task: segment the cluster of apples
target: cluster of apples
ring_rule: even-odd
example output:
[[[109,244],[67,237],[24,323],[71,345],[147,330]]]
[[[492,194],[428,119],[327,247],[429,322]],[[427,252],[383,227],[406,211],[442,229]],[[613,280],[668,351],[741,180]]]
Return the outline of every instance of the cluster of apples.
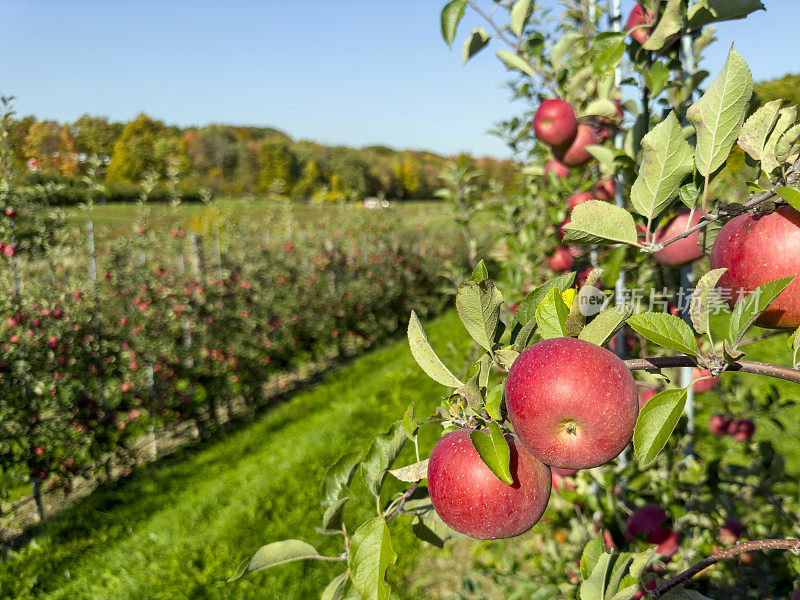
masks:
[[[537,138],[549,146],[556,158],[545,165],[545,177],[551,170],[559,178],[566,177],[571,167],[581,166],[592,160],[592,156],[585,147],[599,142],[595,128],[588,124],[578,122],[573,107],[567,101],[560,99],[548,99],[541,103],[534,117],[532,125],[533,131]]]
[[[506,538],[522,534],[538,522],[548,504],[552,483],[551,468],[575,470],[597,467],[615,458],[625,449],[631,440],[639,409],[636,383],[622,360],[605,348],[575,338],[554,338],[534,344],[521,353],[510,369],[505,388],[506,409],[515,433],[506,435],[510,451],[510,469],[514,484],[506,485],[484,463],[470,439],[471,429],[461,429],[447,434],[437,443],[430,457],[427,474],[429,494],[437,514],[451,528],[473,538],[484,539]]]
[[[752,420],[746,419],[732,419],[729,415],[717,413],[711,416],[709,420],[709,431],[715,436],[720,437],[726,435],[730,435],[735,441],[742,442],[749,442],[753,437],[756,430],[755,425]]]

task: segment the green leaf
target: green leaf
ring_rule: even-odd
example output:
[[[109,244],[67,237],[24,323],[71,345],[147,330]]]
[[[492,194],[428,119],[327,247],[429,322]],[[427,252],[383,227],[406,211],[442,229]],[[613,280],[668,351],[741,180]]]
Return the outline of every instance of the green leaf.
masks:
[[[800,190],[794,188],[786,187],[779,187],[774,190],[778,195],[796,209],[800,211]]]
[[[325,560],[313,546],[301,540],[289,539],[265,545],[257,551],[243,570],[232,578],[231,581],[237,579],[245,574],[288,563],[303,560]]]
[[[700,174],[707,177],[721,166],[727,158],[736,141],[743,124],[747,107],[753,91],[753,79],[749,67],[739,53],[732,48],[718,77],[710,84],[701,98],[687,110],[687,118],[695,127],[697,140],[695,154],[695,163]]]
[[[696,356],[700,354],[694,334],[688,325],[679,317],[665,313],[648,312],[634,315],[626,321],[634,330],[642,335],[648,340],[666,348],[672,349],[686,354]]]
[[[663,91],[671,77],[671,73],[667,65],[659,61],[655,61],[644,73],[648,89],[649,89],[652,97],[655,97]]]
[[[419,423],[414,418],[414,402],[411,402],[404,412],[403,415],[402,424],[408,440],[414,440]]]
[[[492,37],[482,28],[476,28],[471,33],[469,37],[465,40],[463,48],[463,62],[465,63],[484,48],[485,48]]]
[[[605,98],[599,98],[592,101],[588,104],[583,112],[583,116],[601,116],[616,120],[617,118],[617,106],[611,99]]]
[[[487,350],[491,350],[499,320],[500,312],[500,307],[503,301],[503,296],[489,279],[479,283],[471,281],[461,285],[458,290],[456,297],[456,307],[463,324],[470,335],[480,346]]]
[[[761,0],[699,0],[690,7],[688,15],[690,29],[699,29],[711,23],[745,18],[749,14],[758,10],[766,10]]]
[[[565,234],[564,242],[584,244],[601,244],[611,242],[619,242],[634,245],[638,245],[635,223],[631,214],[624,209],[602,201],[590,200],[577,205],[571,214],[571,222],[563,227]]]
[[[561,64],[566,56],[575,45],[583,41],[584,37],[580,33],[570,32],[563,35],[553,47],[550,54],[551,62],[555,68],[559,68]]]
[[[480,411],[483,406],[484,400],[479,383],[480,369],[474,375],[470,377],[464,385],[456,389],[453,393],[453,395],[460,395],[466,402],[469,407],[476,411]]]
[[[531,14],[534,4],[533,0],[516,0],[510,11],[510,30],[518,37],[520,37],[527,21]]]
[[[518,356],[521,353],[511,348],[503,348],[505,349],[498,350],[495,355],[500,364],[509,370]],[[486,387],[485,385],[482,387]]]
[[[642,140],[643,158],[641,168],[631,190],[631,202],[635,210],[641,215],[649,219],[655,218],[671,205],[678,194],[682,183],[694,170],[694,165],[692,148],[684,138],[682,129],[673,111],[651,130]]]
[[[583,329],[579,335],[579,339],[603,346],[621,329],[625,322],[631,315],[633,310],[633,306],[615,306],[609,308],[595,316]]]
[[[623,32],[602,32],[593,39],[592,44],[587,53],[592,69],[595,75],[603,75],[614,69],[618,65],[625,53],[625,38],[627,34]]]
[[[619,170],[619,166],[622,161],[631,159],[621,150],[600,145],[587,145],[584,149],[588,152],[610,173],[614,173]]]
[[[491,418],[499,421],[501,418],[501,412],[500,410],[503,399],[503,392],[504,384],[501,383],[496,385],[488,392],[485,405],[485,409]]]
[[[325,533],[339,532],[341,528],[343,517],[343,511],[347,502],[353,498],[349,497],[339,498],[337,502],[327,508],[323,516],[321,531]]]
[[[698,199],[700,198],[700,189],[693,181],[682,186],[679,191],[679,198],[683,204],[692,210],[696,208]]]
[[[459,534],[446,525],[432,510],[428,515],[424,516],[420,515],[415,516],[412,526],[412,531],[418,538],[435,546],[440,548],[444,547],[446,541],[459,536]]]
[[[590,576],[596,565],[600,557],[604,552],[604,545],[601,532],[599,533],[585,545],[580,561],[580,570],[582,578],[586,579]]]
[[[723,268],[710,271],[701,277],[695,288],[690,303],[689,314],[695,330],[699,334],[705,334],[709,333],[709,315],[711,303],[715,296],[715,286],[727,269]]]
[[[323,479],[321,495],[321,504],[324,509],[336,504],[340,497],[341,491],[349,486],[351,480],[354,473],[360,462],[360,453],[353,452],[342,455],[332,467],[330,467]]]
[[[668,38],[681,31],[683,24],[682,5],[682,0],[667,0],[666,7],[660,17],[654,30],[649,34],[648,38],[642,47],[646,50],[656,51],[661,49],[665,44]]]
[[[651,398],[643,407],[637,419],[633,435],[634,452],[638,460],[644,465],[651,463],[663,448],[675,428],[684,409],[686,400],[687,390],[681,388],[662,391]]]
[[[794,351],[800,349],[800,328],[796,329],[787,339],[787,343],[790,349]]]
[[[510,471],[510,449],[506,439],[496,422],[492,421],[489,425],[488,431],[474,431],[470,433],[470,438],[475,448],[483,461],[490,469],[504,484],[511,485],[515,482]]]
[[[777,121],[783,101],[779,100],[773,100],[756,110],[746,121],[739,134],[738,144],[741,149],[756,161],[761,161],[770,135]]]
[[[627,574],[629,566],[632,564],[633,558],[629,553],[622,553],[613,556],[613,569],[606,588],[606,596],[616,594],[620,587],[620,585]],[[629,600],[628,596],[625,600]]]
[[[431,347],[422,325],[416,314],[412,309],[408,327],[408,339],[411,352],[416,362],[431,379],[445,386],[454,388],[463,385],[461,381],[452,374],[442,362]]]
[[[551,279],[532,290],[523,300],[516,312],[512,324],[512,341],[514,340],[519,331],[519,327],[527,324],[531,321],[535,321],[535,313],[540,303],[549,292],[554,288],[558,288],[559,292],[565,292],[574,282],[575,272],[564,274]]]
[[[796,144],[800,138],[800,123],[795,123],[783,132],[780,136],[774,150],[776,161],[780,164],[784,164],[797,150]]]
[[[352,536],[349,548],[348,563],[353,584],[363,600],[390,600],[390,586],[385,582],[386,571],[390,565],[396,561],[397,555],[392,548],[389,529],[383,517],[376,516],[363,524]]]
[[[709,255],[711,252],[717,236],[724,225],[724,223],[720,220],[711,221],[711,222],[699,230],[698,247],[704,254]]]
[[[641,579],[647,567],[651,562],[655,556],[655,548],[650,549],[642,552],[636,553],[633,556],[633,561],[629,570],[630,575],[636,579]]]
[[[772,303],[782,291],[794,281],[795,277],[785,277],[765,283],[759,286],[745,297],[737,302],[732,312],[729,324],[728,339],[734,349],[740,344],[744,336],[755,321]],[[733,294],[737,290],[731,290]]]
[[[607,553],[601,553],[589,577],[584,580],[579,587],[579,596],[581,600],[604,600],[610,562],[612,555]]]
[[[518,70],[534,78],[536,77],[535,69],[523,58],[512,52],[503,50],[497,52],[497,55],[505,65],[509,68]]]
[[[347,583],[349,575],[349,571],[346,571],[332,579],[323,592],[320,600],[343,600],[345,584]]]
[[[765,145],[762,157],[761,165],[764,172],[768,174],[780,167],[782,162],[778,160],[777,152],[779,141],[786,134],[788,134],[797,118],[797,106],[789,106],[780,110],[777,121],[775,124]]]
[[[388,472],[398,479],[405,482],[416,482],[426,478],[429,459],[424,460],[398,469],[391,470]]]
[[[466,0],[453,0],[442,8],[441,17],[441,28],[443,37],[450,47],[454,39],[458,25],[464,14],[467,3]]]
[[[396,459],[407,439],[401,423],[398,421],[385,433],[376,437],[370,446],[361,463],[361,472],[368,487],[375,496],[379,497],[386,473]]]
[[[515,333],[512,330],[512,338],[514,341],[512,349],[520,353],[527,347],[532,339],[535,328],[538,326],[534,317],[523,326]]]
[[[554,287],[545,297],[540,303],[536,310],[536,319],[541,335],[543,339],[549,339],[567,336],[565,326],[570,312],[559,291]]]

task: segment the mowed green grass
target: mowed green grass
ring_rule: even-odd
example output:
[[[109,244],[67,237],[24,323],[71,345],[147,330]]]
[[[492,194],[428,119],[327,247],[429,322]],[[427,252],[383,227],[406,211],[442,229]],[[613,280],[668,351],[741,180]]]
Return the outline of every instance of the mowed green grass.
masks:
[[[190,230],[214,220],[222,224],[230,219],[245,220],[249,223],[259,223],[268,228],[276,216],[275,204],[263,199],[226,198],[217,200],[209,207],[200,203],[184,203],[175,209],[164,203],[153,203],[146,205],[149,214],[146,220],[148,227],[162,228],[166,227],[183,227]],[[338,219],[353,221],[357,214],[378,214],[389,220],[399,219],[408,223],[420,223],[437,226],[452,227],[452,211],[449,204],[439,201],[396,202],[390,209],[363,209],[359,204],[313,205],[288,203],[294,218],[300,226],[312,226],[318,223]],[[98,235],[104,238],[113,239],[131,232],[138,219],[139,207],[132,203],[95,204],[91,215]],[[74,207],[66,208],[68,226],[84,228],[89,216],[84,210]]]
[[[302,538],[316,545],[320,551],[332,555],[341,553],[340,538],[324,537],[314,531],[322,516],[319,500],[320,481],[329,465],[345,452],[364,449],[374,435],[388,428],[412,400],[423,411],[431,411],[446,391],[422,373],[412,359],[405,340],[400,339],[329,374],[317,388],[301,392],[260,419],[203,446],[188,449],[137,471],[113,490],[102,490],[75,504],[42,526],[28,545],[0,563],[0,598],[124,599],[230,598],[293,599],[317,597],[331,578],[343,570],[342,564],[309,562],[286,565],[227,584],[226,579],[262,544],[286,538]],[[454,310],[426,325],[431,340],[447,364],[458,367],[470,348]],[[395,590],[403,595],[403,580],[412,570],[420,545],[402,518],[393,521],[394,546],[401,558],[391,572]],[[374,502],[357,474],[352,488],[359,500],[351,502],[352,528],[374,509]],[[398,464],[414,462],[413,445],[407,444]],[[429,451],[437,431],[430,425],[422,448]],[[392,481],[386,495],[402,488]]]

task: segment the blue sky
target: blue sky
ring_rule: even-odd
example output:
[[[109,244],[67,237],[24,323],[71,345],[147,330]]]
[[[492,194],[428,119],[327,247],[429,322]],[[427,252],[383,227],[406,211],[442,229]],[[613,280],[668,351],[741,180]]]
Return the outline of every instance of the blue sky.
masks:
[[[445,0],[216,0],[113,0],[0,0],[0,93],[17,95],[17,112],[70,122],[85,112],[127,121],[142,111],[173,124],[198,125],[214,122],[276,126],[295,137],[359,146],[378,143],[403,148],[421,148],[449,154],[460,151],[501,156],[509,154],[502,143],[486,133],[495,121],[524,109],[509,104],[509,95],[503,87],[507,72],[488,49],[464,67],[461,63],[461,39],[478,20],[471,16],[465,20],[453,50],[448,49],[439,32],[439,12]],[[795,35],[797,0],[765,0],[768,11],[756,13],[747,20],[721,24],[716,46],[708,52],[704,67],[713,73],[720,68],[732,41],[749,63],[757,80],[800,71],[794,52],[787,51]],[[622,0],[626,15],[634,0]],[[553,5],[555,0],[539,0],[539,6]]]

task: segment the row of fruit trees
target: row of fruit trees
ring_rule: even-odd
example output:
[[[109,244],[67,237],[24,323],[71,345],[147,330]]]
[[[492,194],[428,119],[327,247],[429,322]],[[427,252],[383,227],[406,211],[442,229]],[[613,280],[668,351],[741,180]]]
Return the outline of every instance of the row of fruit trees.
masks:
[[[243,574],[301,559],[341,562],[341,572],[322,593],[322,599],[385,599],[391,595],[386,573],[397,560],[391,530],[408,525],[424,541],[440,546],[455,536],[497,541],[529,532],[534,544],[496,542],[482,574],[509,597],[626,600],[632,598],[789,597],[800,572],[796,555],[765,550],[800,550],[798,487],[772,440],[753,441],[755,427],[746,414],[713,416],[708,432],[724,437],[713,456],[695,451],[702,434],[694,419],[693,393],[708,390],[720,379],[720,395],[706,397],[720,412],[752,406],[780,408],[790,400],[777,391],[768,398],[742,400],[738,378],[765,377],[800,384],[800,188],[800,128],[796,108],[775,100],[760,107],[753,95],[753,78],[744,58],[733,47],[716,77],[698,69],[717,22],[743,18],[764,6],[758,0],[641,0],[630,14],[623,30],[619,1],[566,0],[555,16],[529,0],[489,2],[453,0],[441,12],[443,38],[451,44],[467,10],[485,21],[465,38],[464,61],[492,43],[501,47],[496,54],[513,74],[513,97],[529,100],[536,112],[501,122],[497,129],[524,163],[525,186],[492,211],[501,236],[456,292],[455,307],[476,347],[464,371],[452,371],[436,356],[414,311],[408,326],[409,348],[423,371],[443,386],[441,404],[432,415],[418,415],[412,404],[386,433],[342,456],[322,480],[320,533],[341,537],[341,554],[324,557],[306,540],[273,541],[255,552]],[[478,225],[467,192],[470,174],[464,171],[447,196],[460,210],[459,223],[469,243]],[[750,341],[772,335],[784,340],[781,365],[746,359]],[[377,505],[372,517],[357,521],[346,511],[359,477]],[[418,450],[420,429],[439,428],[442,435],[426,459]],[[405,443],[415,444],[416,463],[395,465]],[[636,307],[631,298],[650,299],[661,293],[664,306]],[[674,368],[696,369],[694,378],[669,381]],[[746,155],[735,166],[731,152]]]
[[[53,488],[69,494],[76,481],[109,476],[111,460],[135,452],[137,440],[156,429],[178,423],[194,423],[202,438],[210,436],[231,418],[246,419],[270,402],[267,385],[282,374],[314,360],[346,355],[397,332],[413,306],[435,314],[452,293],[442,283],[440,264],[452,262],[463,265],[464,257],[430,228],[353,210],[301,228],[285,205],[273,208],[263,221],[249,217],[247,206],[237,214],[225,214],[209,199],[201,225],[186,233],[175,201],[172,207],[151,208],[146,199],[154,181],[145,182],[136,220],[128,233],[95,250],[92,206],[86,206],[88,228],[67,226],[63,212],[47,205],[48,190],[21,187],[5,160],[3,166],[0,193],[0,237],[4,250],[0,272],[2,322],[0,326],[0,499],[17,497],[32,488],[40,518],[44,517],[42,495]],[[3,124],[13,115],[9,106]]]

